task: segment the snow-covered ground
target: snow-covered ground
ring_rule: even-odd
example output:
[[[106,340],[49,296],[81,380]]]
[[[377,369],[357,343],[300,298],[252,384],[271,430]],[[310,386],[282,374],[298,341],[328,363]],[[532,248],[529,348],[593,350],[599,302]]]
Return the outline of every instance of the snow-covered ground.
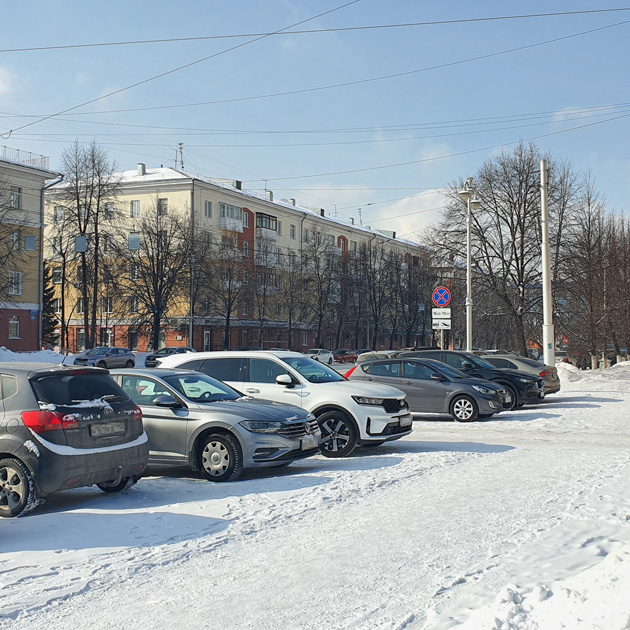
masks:
[[[211,484],[184,469],[152,469],[149,476],[121,495],[107,495],[91,488],[56,494],[27,518],[0,521],[0,628],[182,628],[445,629],[449,628],[519,630],[571,628],[613,630],[630,629],[630,363],[603,370],[581,372],[569,366],[560,366],[562,391],[540,405],[469,424],[458,424],[445,417],[421,418],[408,438],[374,449],[360,449],[343,461],[315,457],[280,470],[249,473],[237,483]]]

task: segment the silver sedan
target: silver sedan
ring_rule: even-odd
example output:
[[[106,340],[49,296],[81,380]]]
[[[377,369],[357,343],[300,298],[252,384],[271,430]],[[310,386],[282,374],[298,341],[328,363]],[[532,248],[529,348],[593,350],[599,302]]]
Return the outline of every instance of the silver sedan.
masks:
[[[238,478],[244,468],[281,466],[318,453],[321,433],[315,417],[301,408],[291,405],[246,397],[222,382],[199,372],[173,369],[115,370],[110,374],[142,411],[144,427],[149,439],[149,463],[188,465],[211,481],[229,481]]]

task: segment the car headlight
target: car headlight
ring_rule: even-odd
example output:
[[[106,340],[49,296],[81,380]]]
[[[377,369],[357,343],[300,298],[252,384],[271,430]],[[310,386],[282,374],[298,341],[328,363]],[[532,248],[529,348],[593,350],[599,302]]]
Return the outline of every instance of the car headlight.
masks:
[[[522,383],[531,384],[535,383],[535,381],[531,379],[525,378],[520,378],[517,380]]]
[[[471,386],[477,391],[483,394],[487,395],[491,395],[496,393],[496,391],[482,386],[475,385]]]
[[[243,421],[239,424],[246,429],[251,432],[260,433],[277,433],[283,426],[283,422],[275,422],[253,421]]]
[[[357,403],[361,405],[382,406],[383,404],[383,398],[368,397],[358,396],[351,396]]]

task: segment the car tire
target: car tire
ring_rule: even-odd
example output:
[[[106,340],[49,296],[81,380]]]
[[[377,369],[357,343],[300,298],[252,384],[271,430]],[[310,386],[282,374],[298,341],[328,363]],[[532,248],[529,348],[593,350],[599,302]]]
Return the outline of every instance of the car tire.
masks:
[[[243,472],[243,458],[241,448],[236,438],[230,434],[216,433],[206,436],[199,449],[199,466],[201,473],[205,479],[215,482],[231,481],[237,479]]]
[[[519,401],[518,401],[516,392],[512,386],[506,384],[502,384],[503,386],[511,397],[512,400],[511,405],[509,409],[512,410],[516,409],[519,405]]]
[[[322,438],[320,444],[320,450],[323,456],[334,458],[339,458],[348,456],[353,451],[356,446],[357,440],[357,433],[353,422],[349,419],[347,415],[339,411],[330,411],[322,414],[317,418],[322,434]]]
[[[132,476],[124,477],[117,483],[112,481],[108,482],[96,483],[97,487],[104,492],[109,493],[113,493],[120,492],[130,487],[136,483],[137,478]]]
[[[132,360],[128,360],[125,364],[125,368],[132,368],[136,366]]]
[[[328,363],[328,365],[331,365],[333,363],[333,359],[331,358],[329,358]]]
[[[105,361],[99,361],[96,365],[96,367],[105,368],[107,367],[107,365]]]
[[[345,362],[345,359],[342,357],[338,359],[338,362],[342,364],[346,363]]]
[[[0,517],[10,518],[26,515],[38,505],[39,501],[32,475],[27,467],[19,460],[9,457],[0,460]]]
[[[474,399],[468,396],[457,396],[451,401],[449,412],[454,419],[459,422],[472,422],[477,418],[478,412],[478,406]]]

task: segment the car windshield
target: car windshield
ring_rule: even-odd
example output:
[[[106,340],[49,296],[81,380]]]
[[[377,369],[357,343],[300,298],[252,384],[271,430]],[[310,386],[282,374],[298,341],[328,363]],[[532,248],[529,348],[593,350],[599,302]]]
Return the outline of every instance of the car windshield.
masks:
[[[175,348],[170,348],[164,347],[166,348],[162,348],[153,354],[160,355],[169,355],[175,352]]]
[[[496,367],[489,362],[482,358],[471,354],[465,354],[466,359],[471,363],[475,364],[479,367],[487,369],[496,369]]]
[[[99,355],[104,354],[110,349],[108,348],[96,348],[86,351],[85,354],[86,356],[95,355]]]
[[[436,361],[434,364],[432,361],[430,365],[445,375],[452,379],[466,379],[471,378],[467,374],[449,365],[440,363]]]
[[[347,379],[331,368],[313,359],[305,357],[291,357],[289,358],[282,358],[281,360],[296,370],[311,383],[322,383],[342,381]]]
[[[163,380],[189,400],[198,403],[209,403],[218,401],[235,400],[242,397],[242,394],[222,382],[215,379],[204,374],[184,374],[180,375],[173,375],[164,377]]]

